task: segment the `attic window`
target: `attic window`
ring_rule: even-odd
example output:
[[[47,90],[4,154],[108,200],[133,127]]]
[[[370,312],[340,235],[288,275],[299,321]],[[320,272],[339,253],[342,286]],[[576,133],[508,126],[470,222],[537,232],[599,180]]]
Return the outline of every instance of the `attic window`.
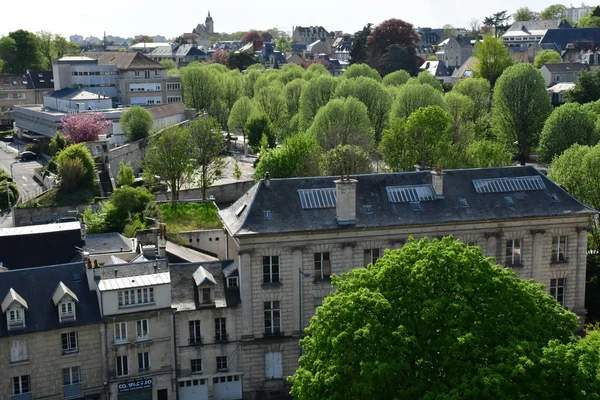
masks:
[[[512,206],[514,206],[514,201],[511,196],[506,196],[505,198],[504,196],[505,202],[506,200],[507,205]]]
[[[553,202],[559,202],[561,201],[557,195],[556,193],[553,193],[550,195]]]
[[[39,79],[40,78],[43,78],[43,74],[38,74]]]
[[[363,204],[364,212],[365,214],[370,215],[368,214],[373,214],[372,207],[373,206],[369,204],[365,204],[364,206]]]
[[[332,208],[336,206],[337,202],[337,196],[335,188],[321,188],[317,189],[298,189],[298,194],[302,209],[315,209]]]
[[[404,186],[387,186],[386,189],[389,203],[399,203],[427,201],[432,201],[436,199],[436,195],[432,185],[408,185]]]
[[[7,318],[8,316],[8,323],[11,328],[13,328],[24,327],[25,323],[24,314],[23,308],[17,306],[11,309],[10,309]]]
[[[413,209],[414,212],[423,210],[420,202],[412,202],[410,203]]]
[[[60,303],[59,312],[59,318],[60,322],[64,322],[73,321],[76,319],[75,308],[75,303],[72,301],[65,301]]]
[[[12,81],[13,85],[17,85],[17,81],[13,81],[13,83]]]
[[[26,84],[24,85],[28,84],[28,81],[23,81],[23,84]]]
[[[267,219],[271,219],[272,217],[272,215],[271,210],[264,210],[263,212],[264,214],[264,218]]]
[[[466,199],[464,198],[459,198],[459,202],[461,206],[461,207],[465,208],[469,208],[469,205]]]
[[[238,283],[238,277],[236,276],[232,276],[234,277],[228,277],[227,280],[227,287],[230,288],[236,288],[239,286]]]
[[[500,193],[524,191],[530,191],[545,190],[546,188],[544,183],[540,176],[524,176],[520,177],[503,178],[481,179],[476,179],[472,181],[475,189],[477,193]]]
[[[235,215],[236,213],[236,217],[239,217],[243,212],[247,206],[247,205],[248,204],[244,203],[236,210]]]

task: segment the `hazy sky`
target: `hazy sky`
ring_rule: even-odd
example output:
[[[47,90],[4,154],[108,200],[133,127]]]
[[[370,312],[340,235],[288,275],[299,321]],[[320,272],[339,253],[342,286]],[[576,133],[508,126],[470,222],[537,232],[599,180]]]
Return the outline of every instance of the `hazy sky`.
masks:
[[[0,36],[14,30],[23,29],[36,32],[42,30],[59,33],[68,38],[72,34],[101,37],[104,30],[110,35],[126,37],[142,34],[175,37],[185,32],[189,32],[199,23],[203,23],[209,9],[214,20],[215,30],[219,32],[245,31],[251,29],[265,29],[276,27],[290,32],[293,26],[321,25],[328,30],[339,30],[350,33],[360,30],[367,22],[376,24],[388,18],[401,18],[417,26],[439,27],[448,23],[460,27],[467,27],[472,18],[481,19],[498,11],[507,10],[512,14],[518,7],[527,6],[536,12],[555,2],[548,0],[531,0],[527,3],[515,0],[506,0],[499,2],[484,0],[421,0],[415,1],[367,0],[323,1],[263,0],[259,2],[244,0],[195,1],[181,0],[130,0],[72,1],[58,0],[52,1],[30,0],[25,7],[17,1],[5,1],[1,8]]]

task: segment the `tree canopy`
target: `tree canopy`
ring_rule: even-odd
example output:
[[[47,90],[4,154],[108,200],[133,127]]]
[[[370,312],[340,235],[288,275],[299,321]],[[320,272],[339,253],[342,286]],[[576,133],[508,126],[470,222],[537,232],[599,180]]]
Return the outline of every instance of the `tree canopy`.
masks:
[[[61,131],[68,141],[74,143],[98,141],[99,135],[107,133],[106,128],[112,125],[112,123],[104,118],[103,114],[99,112],[92,112],[94,113],[71,114],[62,118],[61,121]]]
[[[262,154],[256,167],[255,176],[258,179],[263,178],[268,171],[272,178],[287,178],[292,177],[315,176],[321,175],[319,160],[321,159],[322,151],[314,135],[300,133],[286,139],[281,146],[268,150]]]
[[[130,106],[123,114],[120,120],[120,123],[126,136],[130,141],[134,141],[148,137],[154,123],[153,115],[145,108],[138,106]]]
[[[399,250],[389,251],[372,266],[355,269],[332,280],[337,290],[325,298],[306,330],[307,335],[300,341],[304,354],[300,359],[300,367],[291,379],[293,397],[299,400],[319,398],[336,399],[422,399],[535,398],[571,398],[569,394],[597,384],[598,379],[594,371],[591,384],[588,380],[562,382],[579,372],[576,360],[559,359],[572,345],[582,350],[584,342],[573,339],[572,331],[577,327],[577,317],[543,292],[541,285],[531,280],[522,280],[510,269],[495,265],[492,258],[485,257],[479,247],[467,245],[448,236],[440,240],[414,242],[412,238]],[[596,371],[599,366],[598,347],[586,354],[596,354],[582,370]],[[571,366],[566,372],[562,368],[563,362]]]
[[[95,163],[89,150],[84,143],[78,143],[69,146],[60,151],[56,157],[56,162],[58,166],[59,175],[63,180],[64,183],[63,188],[67,191],[72,191],[78,188],[88,187],[94,184],[96,169]]]
[[[493,88],[497,80],[506,69],[512,65],[513,61],[507,50],[504,46],[502,40],[490,35],[486,35],[483,40],[477,42],[474,49],[473,54],[478,60],[474,68],[475,76],[478,77],[487,79]]]
[[[553,4],[544,9],[540,14],[540,20],[556,20],[561,19],[565,17],[567,8],[562,4]]]
[[[548,64],[558,63],[562,62],[562,58],[558,52],[551,50],[543,50],[538,53],[534,60],[534,66],[537,68],[541,68],[543,65]]]

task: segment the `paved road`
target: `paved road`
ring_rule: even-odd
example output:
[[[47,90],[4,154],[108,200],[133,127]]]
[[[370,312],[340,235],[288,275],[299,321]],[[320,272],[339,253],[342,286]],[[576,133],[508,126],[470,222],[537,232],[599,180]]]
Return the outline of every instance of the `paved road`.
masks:
[[[23,143],[17,142],[8,143],[4,142],[0,142],[0,167],[10,174],[12,164],[12,176],[19,187],[22,196],[30,196],[40,191],[41,186],[33,179],[35,169],[43,165],[39,161],[30,161],[22,162],[17,159],[19,149],[23,150],[24,146]]]

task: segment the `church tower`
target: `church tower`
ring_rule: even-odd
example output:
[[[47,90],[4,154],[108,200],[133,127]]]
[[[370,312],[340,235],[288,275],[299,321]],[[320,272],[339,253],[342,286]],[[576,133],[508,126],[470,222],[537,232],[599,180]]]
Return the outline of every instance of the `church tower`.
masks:
[[[210,14],[210,10],[206,19],[205,21],[206,31],[206,32],[211,34],[214,33],[214,24],[213,19]]]

